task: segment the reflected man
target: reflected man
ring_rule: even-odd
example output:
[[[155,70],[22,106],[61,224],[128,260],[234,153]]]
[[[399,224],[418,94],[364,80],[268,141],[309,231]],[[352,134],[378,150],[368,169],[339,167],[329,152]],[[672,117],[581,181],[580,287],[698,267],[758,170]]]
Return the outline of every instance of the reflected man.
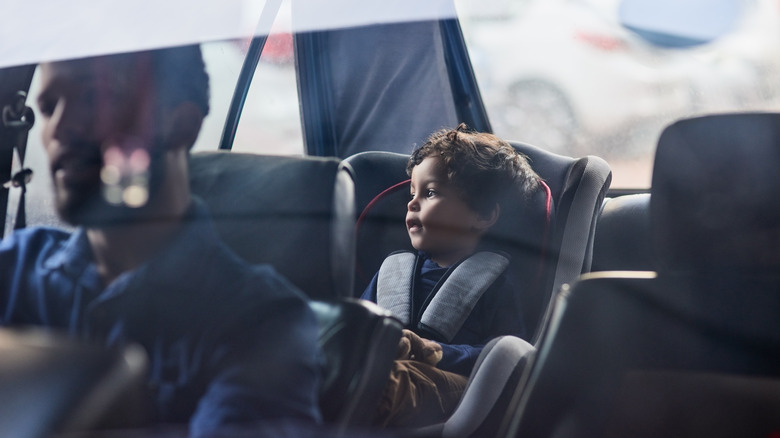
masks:
[[[144,347],[149,357],[149,381],[153,399],[150,419],[156,423],[189,423],[191,435],[207,434],[228,425],[282,419],[311,423],[320,422],[316,395],[321,357],[316,340],[316,321],[303,296],[269,266],[250,266],[238,258],[218,239],[202,203],[189,193],[188,154],[209,111],[209,85],[199,46],[182,47],[49,63],[41,66],[42,90],[38,99],[43,125],[43,140],[50,165],[57,212],[64,220],[78,227],[74,233],[48,228],[31,228],[17,232],[0,242],[0,324],[5,325],[40,325],[65,331],[73,337],[115,346],[136,342]]]

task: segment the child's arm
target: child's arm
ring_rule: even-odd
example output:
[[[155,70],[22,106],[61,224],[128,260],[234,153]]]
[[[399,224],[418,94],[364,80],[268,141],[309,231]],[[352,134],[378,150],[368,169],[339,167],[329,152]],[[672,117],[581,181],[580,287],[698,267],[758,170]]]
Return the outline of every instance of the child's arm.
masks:
[[[452,372],[466,376],[470,374],[475,363],[484,346],[485,345],[474,345],[440,344],[442,348],[442,359],[436,366],[443,370]]]

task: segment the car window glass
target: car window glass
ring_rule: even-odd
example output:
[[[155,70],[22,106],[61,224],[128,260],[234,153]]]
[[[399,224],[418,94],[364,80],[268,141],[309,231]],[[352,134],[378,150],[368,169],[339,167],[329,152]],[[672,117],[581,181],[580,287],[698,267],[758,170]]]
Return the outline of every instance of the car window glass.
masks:
[[[230,40],[210,43],[202,45],[202,49],[204,60],[210,78],[209,82],[211,97],[210,103],[211,107],[210,113],[203,122],[203,126],[194,146],[193,150],[197,151],[218,149],[226,117],[229,110],[230,103],[243,62],[245,52],[242,48],[244,44],[241,40]]]
[[[275,155],[303,155],[303,144],[297,86],[293,52],[293,42],[290,19],[289,0],[282,3],[281,7],[262,52],[259,64],[255,72],[240,119],[232,148],[233,151]],[[248,41],[242,47],[245,51],[248,46]]]
[[[514,140],[528,142],[552,151],[573,156],[595,154],[607,160],[613,170],[612,188],[649,188],[656,141],[663,127],[679,118],[726,111],[763,111],[780,109],[780,85],[776,79],[780,70],[780,8],[775,0],[746,1],[745,15],[732,33],[709,44],[687,49],[672,49],[653,46],[621,26],[617,19],[618,0],[527,0],[520,9],[502,1],[498,7],[478,11],[468,0],[456,1],[465,38],[482,96],[495,134]]]
[[[36,121],[28,134],[28,138],[25,156],[24,167],[29,168],[33,171],[33,176],[27,188],[25,205],[28,225],[36,225],[55,226],[67,228],[65,224],[61,222],[54,209],[53,202],[53,196],[47,158],[41,138],[42,119],[36,101],[39,93],[40,77],[40,67],[35,72],[28,94],[27,105],[35,111]],[[9,202],[6,217],[6,236],[13,227],[20,197],[20,189],[11,189],[9,193]],[[17,154],[14,154],[13,173],[21,168]]]

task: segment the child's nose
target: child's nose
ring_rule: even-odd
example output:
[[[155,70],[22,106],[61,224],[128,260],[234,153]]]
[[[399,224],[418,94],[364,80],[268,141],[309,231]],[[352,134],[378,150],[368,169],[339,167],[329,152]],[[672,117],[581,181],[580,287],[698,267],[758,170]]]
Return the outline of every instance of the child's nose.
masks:
[[[417,197],[415,196],[408,202],[407,207],[408,211],[416,211],[419,209],[419,205],[417,201]]]

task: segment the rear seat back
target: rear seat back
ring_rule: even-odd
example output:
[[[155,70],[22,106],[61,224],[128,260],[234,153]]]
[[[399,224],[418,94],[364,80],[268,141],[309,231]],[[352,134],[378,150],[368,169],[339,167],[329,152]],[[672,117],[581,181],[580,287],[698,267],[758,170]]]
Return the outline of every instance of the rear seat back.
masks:
[[[351,296],[354,267],[354,184],[337,159],[330,158],[267,156],[229,152],[202,152],[192,154],[190,160],[191,192],[204,200],[212,216],[217,230],[224,242],[249,263],[269,263],[312,298],[323,299]]]
[[[650,271],[655,269],[654,262],[652,241],[650,235],[650,193],[641,193],[605,199],[596,227],[594,239],[592,264],[591,271],[613,271],[617,270],[632,271]]]

